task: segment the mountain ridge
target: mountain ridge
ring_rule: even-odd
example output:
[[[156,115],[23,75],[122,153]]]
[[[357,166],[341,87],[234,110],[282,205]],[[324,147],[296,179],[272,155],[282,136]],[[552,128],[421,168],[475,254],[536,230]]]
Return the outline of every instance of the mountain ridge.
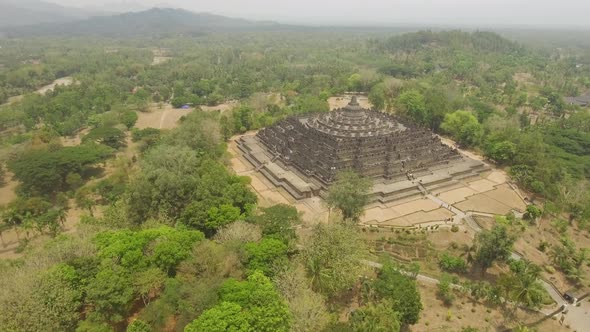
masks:
[[[170,8],[152,8],[144,11],[124,13],[106,16],[96,16],[71,22],[59,23],[46,23],[5,29],[4,34],[9,37],[34,36],[81,36],[90,35],[116,37],[146,35],[179,34],[196,34],[219,31],[279,29],[287,26],[275,22],[263,21],[254,21],[238,18],[234,18],[208,13],[197,13],[182,9]]]
[[[38,0],[0,0],[0,28],[24,26],[37,24],[50,23],[62,23],[84,19],[101,13],[99,12],[76,8],[65,7],[49,2]]]

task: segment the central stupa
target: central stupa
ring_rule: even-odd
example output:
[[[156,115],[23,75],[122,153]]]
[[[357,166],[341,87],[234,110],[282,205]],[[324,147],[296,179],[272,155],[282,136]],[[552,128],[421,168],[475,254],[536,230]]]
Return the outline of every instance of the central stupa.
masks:
[[[352,97],[350,103],[343,108],[323,113],[312,113],[285,119],[270,127],[261,130],[254,136],[244,136],[238,141],[238,145],[246,158],[276,186],[283,187],[297,199],[323,194],[338,172],[351,170],[375,180],[374,197],[382,201],[392,200],[398,190],[407,191],[408,187],[419,194],[420,190],[419,185],[427,185],[434,181],[438,183],[451,181],[456,175],[465,174],[476,175],[485,168],[482,163],[463,157],[455,150],[442,143],[439,137],[430,131],[407,120],[374,110],[361,108],[356,97]]]

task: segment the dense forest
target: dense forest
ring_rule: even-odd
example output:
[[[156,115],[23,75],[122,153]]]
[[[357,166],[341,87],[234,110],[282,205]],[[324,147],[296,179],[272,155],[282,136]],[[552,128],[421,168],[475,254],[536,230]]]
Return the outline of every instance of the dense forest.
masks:
[[[442,278],[436,289],[437,300],[449,305],[461,296],[507,312],[507,326],[516,327],[525,321],[515,314],[517,308],[540,308],[548,296],[536,281],[544,268],[565,275],[572,285],[587,285],[589,251],[573,237],[590,232],[590,110],[565,102],[565,97],[582,95],[590,91],[590,49],[556,49],[511,41],[493,32],[424,31],[401,34],[381,31],[351,32],[325,29],[261,30],[236,33],[171,34],[152,38],[62,37],[3,39],[0,43],[0,187],[15,182],[15,198],[0,208],[0,235],[15,231],[19,239],[16,258],[0,258],[0,331],[410,331],[427,310],[416,278],[420,264],[376,256],[356,222],[362,211],[366,180],[347,173],[333,187],[328,203],[336,211],[330,223],[305,224],[296,208],[285,204],[262,207],[250,186],[250,178],[235,175],[228,166],[227,144],[232,136],[265,127],[293,114],[330,111],[328,98],[350,92],[367,95],[374,108],[408,118],[474,152],[506,171],[534,202],[521,218],[500,215],[493,229],[479,233],[465,256],[445,251],[436,258]],[[551,262],[542,267],[527,261],[512,261],[509,254],[518,237],[541,224],[558,232],[561,243],[544,245]],[[138,116],[166,106],[192,109],[174,129],[136,128]],[[483,274],[495,264],[503,266],[500,275],[491,281],[470,276]],[[478,331],[466,321],[449,323],[453,331]],[[41,93],[36,90],[66,76],[72,81]],[[233,101],[232,110],[221,112],[204,109]],[[65,232],[72,211],[79,211],[75,227]],[[375,259],[384,265],[374,269],[362,262]],[[415,241],[411,234],[399,234],[397,241]],[[342,204],[352,197],[358,205]],[[154,64],[154,57],[167,59]]]

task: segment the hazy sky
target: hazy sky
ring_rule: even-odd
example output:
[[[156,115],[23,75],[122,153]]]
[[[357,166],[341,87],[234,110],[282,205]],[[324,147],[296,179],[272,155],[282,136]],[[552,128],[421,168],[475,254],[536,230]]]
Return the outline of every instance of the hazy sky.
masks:
[[[98,6],[110,3],[134,3],[145,7],[158,6],[179,7],[199,12],[203,11],[237,17],[272,20],[291,23],[336,24],[361,24],[394,25],[402,23],[463,25],[474,25],[479,26],[500,25],[590,26],[590,0],[353,0],[183,0],[45,0],[57,3],[76,6],[93,5]]]

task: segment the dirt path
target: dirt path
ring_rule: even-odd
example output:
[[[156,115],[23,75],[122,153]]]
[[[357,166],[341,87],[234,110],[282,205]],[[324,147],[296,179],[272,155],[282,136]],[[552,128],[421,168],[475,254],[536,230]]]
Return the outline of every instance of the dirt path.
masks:
[[[15,190],[18,185],[17,181],[13,180],[13,173],[7,171],[4,178],[2,182],[4,184],[0,188],[0,206],[7,204],[11,202],[15,199],[17,195],[16,196]]]

